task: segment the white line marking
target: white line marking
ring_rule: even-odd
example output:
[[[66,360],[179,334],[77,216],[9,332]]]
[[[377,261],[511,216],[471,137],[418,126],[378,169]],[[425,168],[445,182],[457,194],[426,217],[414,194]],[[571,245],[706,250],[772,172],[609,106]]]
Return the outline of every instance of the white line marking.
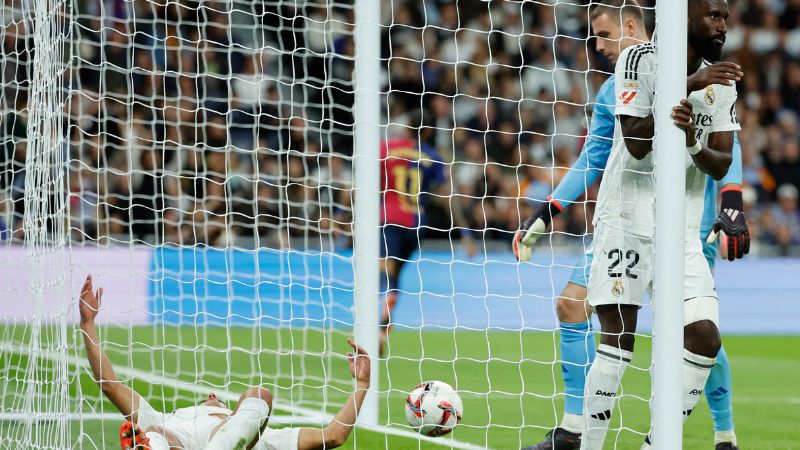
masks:
[[[752,403],[775,404],[800,404],[800,397],[739,397],[733,396],[733,403]]]
[[[140,370],[123,366],[114,368],[117,373],[144,381],[150,384],[168,386],[176,389],[190,392],[204,396],[213,390],[219,398],[226,401],[235,401],[239,399],[240,395],[227,390],[221,391],[211,386],[201,386],[197,384],[163,378]],[[298,415],[288,417],[274,416],[270,418],[270,424],[284,425],[295,424],[327,424],[334,416],[325,415],[314,409],[295,406],[276,399],[273,402],[273,409],[286,411]],[[384,433],[430,443],[455,449],[476,450],[489,449],[485,447],[442,437],[428,437],[409,430],[384,426],[369,426],[358,424],[359,428],[375,432]],[[88,359],[43,352],[37,356],[57,362],[65,362],[77,366],[88,367]],[[115,420],[122,420],[122,415],[113,413],[95,414],[70,413],[69,420],[102,420],[106,419]],[[0,343],[0,351],[7,351],[30,355],[30,350],[21,347],[13,348],[4,343]],[[18,413],[11,413],[5,412],[0,414],[0,420],[20,420],[23,415]],[[43,413],[34,420],[52,420],[56,418],[53,414]],[[23,417],[29,420],[30,416]]]

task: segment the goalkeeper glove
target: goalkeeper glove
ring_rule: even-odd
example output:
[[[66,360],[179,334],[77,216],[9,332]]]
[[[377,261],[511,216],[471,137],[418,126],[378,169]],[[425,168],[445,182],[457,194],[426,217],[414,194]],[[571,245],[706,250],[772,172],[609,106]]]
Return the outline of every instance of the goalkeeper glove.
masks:
[[[723,189],[721,196],[722,196],[721,209],[713,228],[707,239],[708,244],[713,243],[717,238],[720,232],[724,233],[727,238],[727,259],[730,261],[741,258],[749,252],[750,242],[750,234],[743,210],[743,205],[742,192],[740,188],[733,188],[731,189]]]
[[[552,220],[563,208],[559,204],[548,197],[546,203],[541,204],[527,220],[523,222],[519,230],[515,233],[512,245],[516,259],[521,262],[526,262],[530,260],[532,255],[532,248],[538,239],[544,235]]]

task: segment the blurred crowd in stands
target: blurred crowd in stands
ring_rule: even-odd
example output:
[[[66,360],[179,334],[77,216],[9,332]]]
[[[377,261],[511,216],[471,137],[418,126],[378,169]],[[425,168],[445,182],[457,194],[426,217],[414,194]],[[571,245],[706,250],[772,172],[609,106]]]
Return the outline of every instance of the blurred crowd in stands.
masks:
[[[290,239],[309,246],[351,246],[353,124],[354,12],[350,2],[326,7],[327,2],[171,1],[78,0],[72,4],[76,22],[68,31],[70,46],[65,57],[66,75],[64,151],[69,162],[68,193],[71,239],[85,241],[227,245],[286,246]],[[594,93],[613,68],[595,52],[588,36],[586,7],[553,0],[516,2],[382,0],[382,115],[383,136],[412,136],[435,147],[447,165],[452,195],[461,195],[475,239],[509,240],[514,228],[549,194],[578,155],[591,116]],[[798,142],[800,110],[800,0],[729,0],[731,15],[724,59],[742,64],[746,76],[738,86],[746,207],[754,242],[789,254],[800,246],[800,148]],[[27,136],[27,92],[33,55],[29,24],[19,0],[2,0],[2,87],[0,139],[0,239],[21,239]],[[557,235],[568,241],[591,232],[591,216],[598,186],[591,186],[585,198],[553,222]],[[428,237],[445,238],[453,231],[450,212],[430,208]]]

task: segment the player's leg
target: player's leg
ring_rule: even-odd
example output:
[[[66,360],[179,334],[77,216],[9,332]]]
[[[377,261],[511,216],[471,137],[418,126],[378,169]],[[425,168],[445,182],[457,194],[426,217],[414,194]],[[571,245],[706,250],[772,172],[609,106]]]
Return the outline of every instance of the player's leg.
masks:
[[[383,310],[381,320],[381,331],[379,343],[379,352],[382,357],[384,352],[386,340],[391,329],[392,321],[391,316],[398,300],[399,290],[400,274],[404,265],[419,246],[419,240],[416,230],[396,225],[387,224],[383,227],[381,235],[382,239],[381,248],[382,255],[381,266],[381,284],[384,300]]]
[[[596,310],[601,326],[601,338],[594,361],[586,378],[584,418],[586,422],[586,428],[582,436],[582,449],[602,449],[616,401],[617,392],[626,369],[632,358],[639,305],[612,305],[597,305]]]
[[[269,390],[258,386],[254,386],[244,391],[230,417],[211,432],[207,449],[224,449],[243,448],[252,449],[256,443],[261,432],[266,427],[272,407],[272,395]]]
[[[382,331],[388,334],[391,327],[391,316],[397,301],[399,285],[399,274],[404,264],[404,261],[393,258],[383,258],[380,265],[381,271],[381,289],[383,293],[384,301],[382,312],[381,323]]]
[[[625,371],[632,358],[639,309],[642,304],[645,291],[652,283],[652,241],[624,235],[623,230],[609,228],[600,223],[596,229],[594,248],[594,254],[599,256],[592,261],[588,286],[588,302],[595,308],[601,327],[601,336],[595,357],[586,379],[584,415],[586,427],[582,436],[582,449],[602,449],[616,401],[618,390]]]
[[[571,450],[580,448],[580,436],[584,427],[583,406],[585,379],[596,352],[596,344],[590,328],[591,308],[586,301],[588,273],[591,262],[591,252],[586,252],[578,263],[557,301],[556,310],[559,321],[560,352],[562,363],[562,373],[565,389],[564,413],[560,425],[546,435],[544,440],[523,450]]]
[[[711,413],[715,432],[715,445],[721,445],[729,442],[733,446],[737,446],[737,440],[734,429],[732,402],[732,387],[730,367],[724,347],[721,347],[707,381],[705,387],[705,393]]]
[[[580,434],[584,428],[583,417],[583,400],[586,375],[593,360],[596,352],[596,344],[591,329],[591,308],[586,301],[587,291],[588,272],[591,265],[591,253],[587,252],[573,272],[572,276],[557,301],[556,309],[559,320],[560,348],[562,363],[562,373],[565,389],[564,415],[560,427],[572,433]]]
[[[726,352],[723,346],[717,356],[714,366],[711,370],[704,391],[711,412],[715,433],[715,445],[724,445],[729,442],[731,448],[735,448],[737,441],[734,428],[732,401],[732,388],[730,367]],[[713,275],[718,243],[709,244],[703,239],[703,254]]]
[[[684,415],[686,419],[691,414],[704,388],[720,348],[720,337],[717,325],[718,307],[716,298],[708,296],[691,298],[684,302],[684,313],[686,324],[684,330],[684,366],[683,370],[684,390]]]

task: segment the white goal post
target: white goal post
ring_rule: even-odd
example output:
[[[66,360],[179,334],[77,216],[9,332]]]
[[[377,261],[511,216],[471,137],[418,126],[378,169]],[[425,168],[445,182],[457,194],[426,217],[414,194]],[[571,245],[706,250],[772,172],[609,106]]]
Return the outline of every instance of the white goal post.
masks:
[[[655,116],[656,199],[655,266],[654,286],[658,289],[654,306],[655,320],[653,338],[653,435],[655,448],[661,450],[683,448],[682,381],[684,307],[685,209],[685,154],[671,150],[685,147],[685,134],[672,124],[672,107],[686,97],[686,69],[680,62],[687,60],[687,0],[657,1],[656,17],[657,69]]]

